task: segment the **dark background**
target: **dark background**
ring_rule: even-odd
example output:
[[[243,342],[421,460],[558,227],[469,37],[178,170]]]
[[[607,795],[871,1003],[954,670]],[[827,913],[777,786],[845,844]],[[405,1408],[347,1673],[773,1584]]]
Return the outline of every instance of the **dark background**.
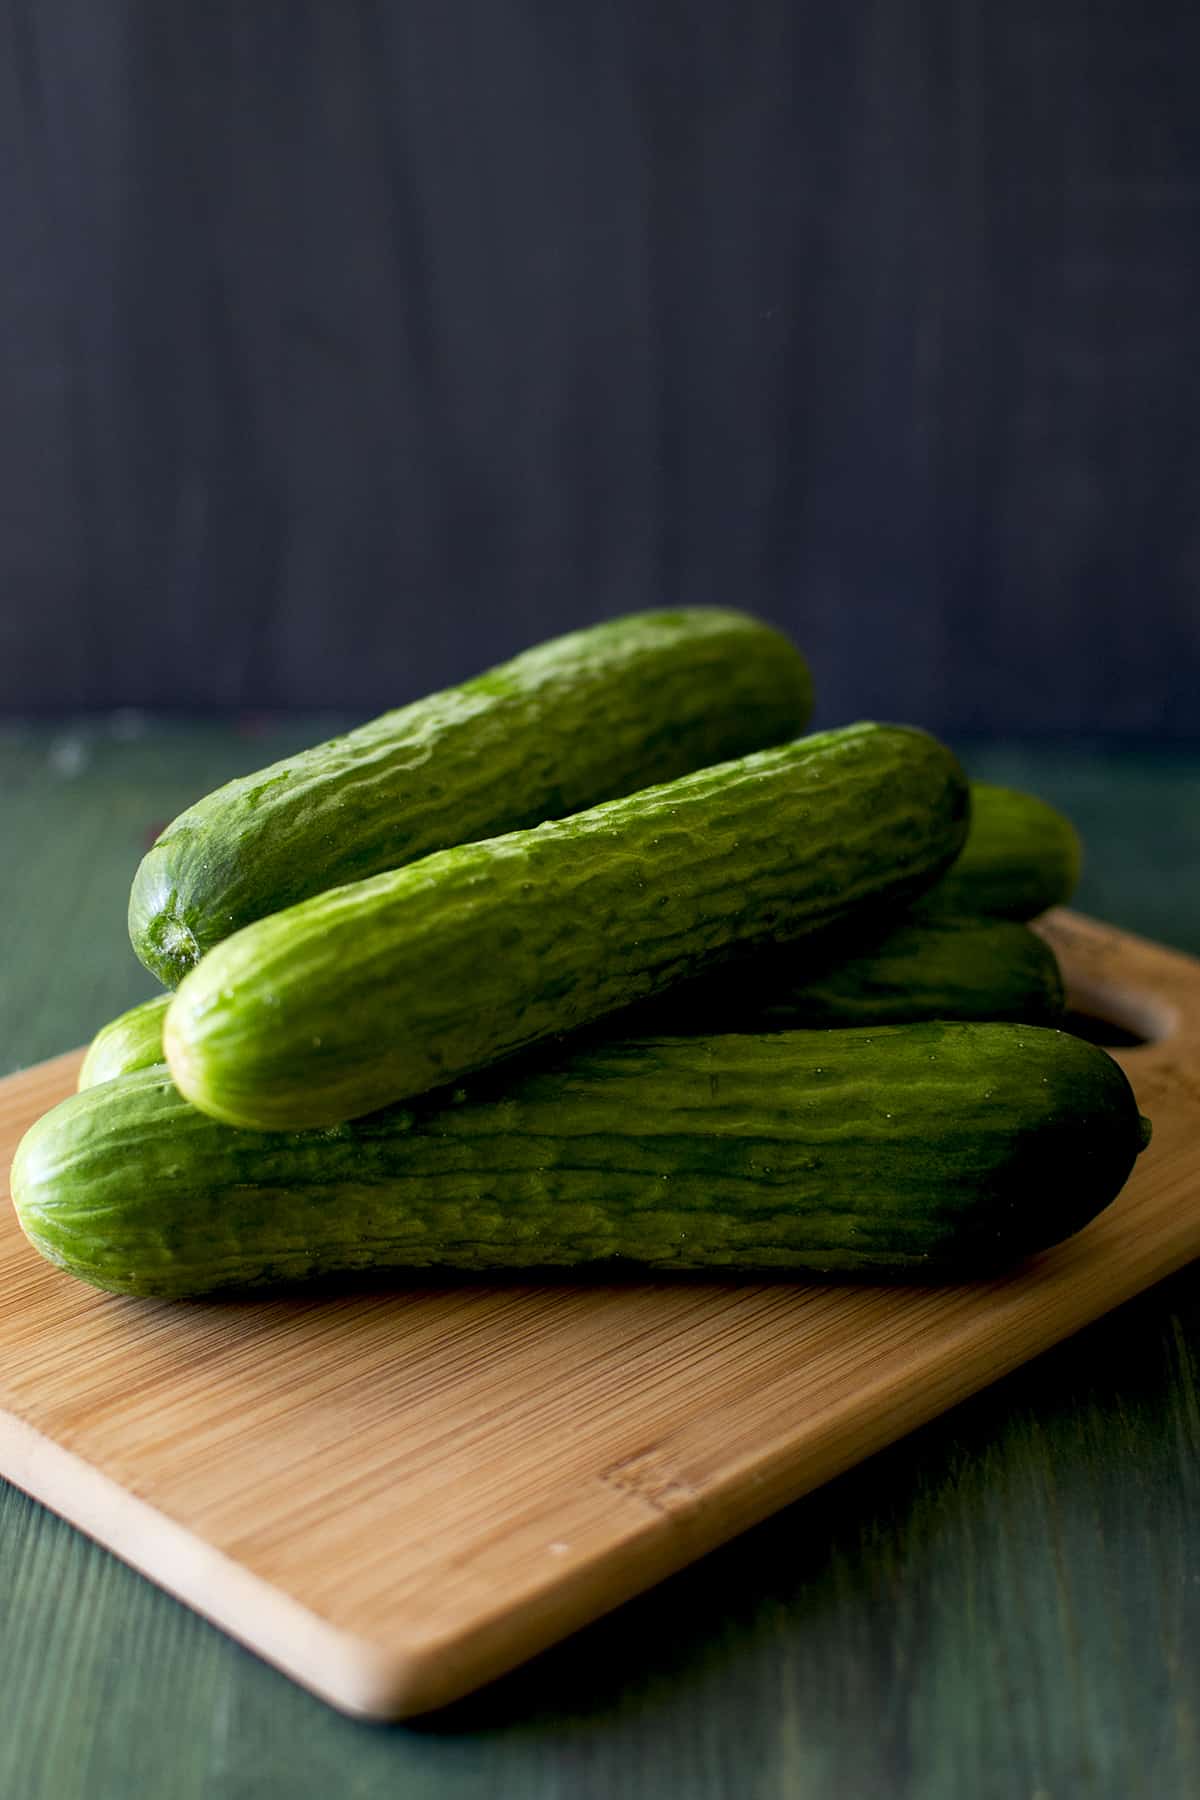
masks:
[[[616,612],[665,603],[733,602],[789,627],[814,663],[822,722],[867,715],[912,718],[947,732],[1200,735],[1200,13],[1180,0],[885,0],[844,6],[776,0],[403,0],[0,0],[0,709],[335,707],[372,712],[459,678],[545,635]]]

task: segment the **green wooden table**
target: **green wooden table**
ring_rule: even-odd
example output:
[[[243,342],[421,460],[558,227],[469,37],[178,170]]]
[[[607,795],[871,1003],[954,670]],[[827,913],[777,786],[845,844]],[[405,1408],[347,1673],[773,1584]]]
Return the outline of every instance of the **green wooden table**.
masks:
[[[383,1728],[349,1721],[307,1695],[18,1492],[0,1482],[0,1795],[5,1800],[264,1800],[318,1795],[597,1800],[651,1797],[967,1800],[1195,1796],[1200,1786],[1200,1267],[1183,1274],[490,1689],[418,1724]],[[153,831],[202,790],[324,734],[332,720],[165,726],[123,715],[91,721],[0,725],[0,1073],[80,1044],[101,1022],[153,990],[127,947],[123,917],[130,874]],[[972,774],[1036,789],[1075,817],[1089,850],[1081,908],[1200,955],[1200,755],[994,745],[962,748]]]

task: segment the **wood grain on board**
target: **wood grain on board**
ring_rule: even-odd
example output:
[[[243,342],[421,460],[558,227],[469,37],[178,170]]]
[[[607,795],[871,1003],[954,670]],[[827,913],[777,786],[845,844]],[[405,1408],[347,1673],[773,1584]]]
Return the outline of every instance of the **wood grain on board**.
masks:
[[[1118,1201],[1080,1235],[1002,1280],[944,1288],[644,1282],[589,1287],[454,1285],[185,1305],[103,1296],[43,1263],[26,1245],[9,1206],[0,1209],[0,1471],[306,1685],[348,1711],[395,1717],[431,1708],[495,1676],[990,1382],[1200,1254],[1200,963],[1066,912],[1043,927],[1061,955],[1076,1007],[1152,1039],[1118,1054],[1155,1126],[1154,1140]],[[73,1087],[78,1052],[0,1082],[0,1163],[6,1167],[22,1130]]]

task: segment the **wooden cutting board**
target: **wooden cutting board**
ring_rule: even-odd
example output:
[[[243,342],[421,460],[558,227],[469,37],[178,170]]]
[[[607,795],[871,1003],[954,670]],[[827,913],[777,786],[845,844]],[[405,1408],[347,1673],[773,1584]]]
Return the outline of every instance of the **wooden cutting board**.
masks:
[[[622,1286],[452,1286],[251,1302],[163,1303],[102,1296],[40,1261],[21,1236],[10,1205],[0,1202],[0,1472],[313,1690],[349,1712],[393,1718],[439,1705],[492,1678],[992,1381],[1200,1253],[1200,963],[1066,912],[1046,921],[1078,1007],[1153,1040],[1119,1054],[1154,1125],[1154,1141],[1119,1200],[1079,1236],[1006,1279],[958,1288],[640,1283]],[[0,1082],[0,1169],[28,1123],[74,1087],[77,1051]]]

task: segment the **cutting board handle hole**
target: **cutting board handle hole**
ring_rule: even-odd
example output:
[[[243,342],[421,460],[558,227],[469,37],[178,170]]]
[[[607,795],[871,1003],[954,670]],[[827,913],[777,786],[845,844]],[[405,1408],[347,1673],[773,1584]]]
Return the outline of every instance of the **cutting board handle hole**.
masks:
[[[1154,994],[1118,989],[1106,983],[1071,983],[1067,996],[1068,1008],[1063,1023],[1065,1029],[1102,1047],[1129,1049],[1159,1043],[1173,1035],[1178,1023],[1177,1009],[1169,1002]]]
[[[1074,1035],[1104,1048],[1133,1048],[1142,1046],[1148,1041],[1141,1034],[1135,1033],[1117,1022],[1070,1009],[1063,1018],[1063,1028]]]

